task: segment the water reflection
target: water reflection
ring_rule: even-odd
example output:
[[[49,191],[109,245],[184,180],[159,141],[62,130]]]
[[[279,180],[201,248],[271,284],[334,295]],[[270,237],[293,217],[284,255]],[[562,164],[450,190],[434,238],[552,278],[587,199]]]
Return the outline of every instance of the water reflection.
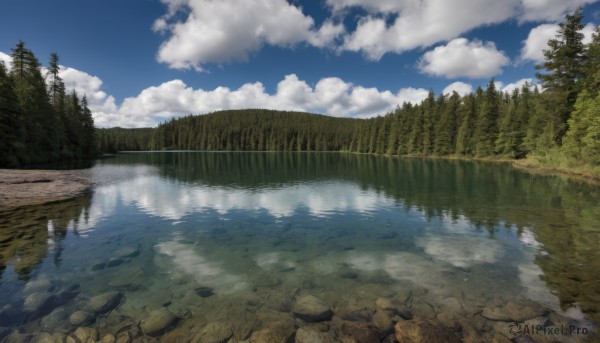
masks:
[[[100,292],[124,291],[126,300],[119,309],[131,321],[166,303],[184,317],[190,311],[200,321],[211,316],[210,308],[231,321],[240,302],[252,310],[269,303],[280,311],[289,311],[296,287],[329,299],[332,307],[350,306],[347,299],[375,298],[411,289],[411,301],[422,316],[431,315],[431,303],[441,312],[452,298],[475,315],[490,304],[497,305],[520,296],[577,319],[600,319],[600,193],[599,188],[564,178],[524,174],[503,164],[392,158],[346,154],[260,153],[145,153],[125,154],[98,162],[88,173],[97,184],[92,195],[69,201],[17,210],[0,216],[0,296],[17,289],[13,271],[22,284],[33,284],[55,273],[54,290],[66,291],[68,282],[76,282],[85,290],[78,300],[63,306],[63,311],[75,311],[80,303]],[[13,308],[21,308],[32,291],[22,290],[11,300]],[[116,255],[117,248],[134,249],[135,254]],[[11,312],[0,307],[0,322],[4,321]],[[55,317],[66,321],[66,313]]]

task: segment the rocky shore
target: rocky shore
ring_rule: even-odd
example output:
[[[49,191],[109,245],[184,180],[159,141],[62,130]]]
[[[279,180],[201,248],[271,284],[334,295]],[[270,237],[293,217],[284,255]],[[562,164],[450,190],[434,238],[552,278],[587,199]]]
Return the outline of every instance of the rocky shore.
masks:
[[[0,169],[0,211],[23,206],[33,205],[63,200],[84,194],[90,190],[92,183],[81,174],[76,171],[37,170]]]

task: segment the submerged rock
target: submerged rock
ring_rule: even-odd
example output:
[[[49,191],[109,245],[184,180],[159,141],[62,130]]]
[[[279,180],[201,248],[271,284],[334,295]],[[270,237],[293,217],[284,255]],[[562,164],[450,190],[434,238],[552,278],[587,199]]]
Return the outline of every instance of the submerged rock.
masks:
[[[86,327],[79,327],[73,332],[68,335],[66,339],[66,343],[80,343],[97,342],[99,334],[97,330],[98,329]]]
[[[23,307],[25,311],[30,312],[36,312],[41,311],[52,305],[52,294],[43,290],[42,292],[36,292],[29,295],[25,298]]]
[[[517,302],[513,301],[509,301],[505,306],[499,307],[487,305],[483,310],[481,314],[484,318],[496,321],[515,322],[519,322],[545,315],[550,311],[535,303],[528,301],[523,301]]]
[[[373,322],[378,329],[382,332],[386,334],[391,334],[394,330],[394,325],[391,318],[388,313],[383,310],[379,309],[373,314],[372,318]]]
[[[249,339],[249,343],[286,343],[288,338],[284,335],[274,330],[270,329],[263,329],[258,331],[253,332]]]
[[[296,333],[295,339],[295,343],[332,343],[336,341],[332,335],[328,331],[323,331],[317,326],[312,325],[308,325],[299,328]]]
[[[29,342],[32,343],[63,343],[63,341],[64,337],[62,335],[58,334],[52,334],[45,332],[40,332],[42,333],[37,333],[34,338]]]
[[[215,294],[212,287],[199,287],[195,289],[196,294],[199,296],[204,298],[209,297]]]
[[[231,326],[227,324],[223,323],[209,323],[199,332],[192,338],[191,342],[216,343],[227,342],[228,339],[233,336],[233,332]]]
[[[98,295],[90,298],[85,306],[85,309],[90,312],[97,313],[104,313],[109,311],[113,309],[118,306],[121,301],[123,297],[122,293],[116,291],[114,292],[109,292]]]
[[[122,259],[134,257],[139,255],[140,253],[140,245],[136,246],[138,247],[130,246],[123,247],[114,252],[112,256],[113,259]]]
[[[340,335],[342,336],[342,341],[346,342],[374,343],[379,343],[386,336],[379,331],[376,327],[369,323],[361,322],[343,321],[339,328]]]
[[[142,321],[140,326],[144,334],[151,336],[155,336],[159,335],[165,331],[176,320],[176,316],[167,308],[164,307],[157,310],[154,310],[150,312],[148,319]]]
[[[85,325],[91,323],[94,319],[94,315],[91,313],[84,311],[76,311],[70,315],[69,320],[70,323],[75,326]]]
[[[395,328],[395,337],[399,342],[422,343],[438,342],[453,343],[461,343],[460,338],[451,330],[435,322],[419,318],[415,318],[411,320],[402,320],[396,323]]]
[[[99,343],[115,343],[116,341],[116,339],[114,335],[110,334],[105,334],[107,335],[103,336]]]
[[[55,285],[54,286],[54,282],[50,279],[46,278],[41,278],[36,280],[30,281],[25,285],[24,291],[25,293],[42,292],[49,292],[53,290]]]
[[[294,307],[293,312],[295,316],[301,319],[306,322],[310,322],[325,321],[329,320],[334,315],[330,308],[325,305],[317,298],[311,295],[304,295],[297,298]]]

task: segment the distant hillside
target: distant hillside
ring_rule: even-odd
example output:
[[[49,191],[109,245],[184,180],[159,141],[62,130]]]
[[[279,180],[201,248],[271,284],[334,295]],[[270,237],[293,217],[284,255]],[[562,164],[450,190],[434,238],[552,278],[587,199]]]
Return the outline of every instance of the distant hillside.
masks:
[[[348,150],[353,137],[359,130],[364,120],[333,117],[299,112],[290,112],[256,109],[238,110],[221,111],[203,115],[186,116],[160,125],[155,129],[124,129],[120,128],[98,129],[98,139],[101,151],[110,152],[128,150],[136,151],[143,150],[217,150],[240,151],[333,151]]]

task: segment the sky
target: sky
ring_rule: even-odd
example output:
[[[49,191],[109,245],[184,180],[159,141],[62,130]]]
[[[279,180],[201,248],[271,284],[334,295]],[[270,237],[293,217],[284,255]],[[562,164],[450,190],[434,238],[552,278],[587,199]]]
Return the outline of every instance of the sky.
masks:
[[[114,0],[92,1],[70,0],[0,0],[0,60],[9,66],[11,50],[21,39],[45,66],[52,52],[59,53],[62,77],[67,87],[87,96],[97,127],[142,127],[155,126],[174,117],[231,109],[254,108],[301,111],[344,117],[365,118],[386,114],[405,102],[420,103],[432,89],[436,94],[468,93],[494,79],[498,88],[509,92],[525,83],[536,84],[535,65],[543,62],[543,51],[566,14],[581,6],[584,10],[585,40],[589,40],[600,19],[600,0],[248,0]]]

